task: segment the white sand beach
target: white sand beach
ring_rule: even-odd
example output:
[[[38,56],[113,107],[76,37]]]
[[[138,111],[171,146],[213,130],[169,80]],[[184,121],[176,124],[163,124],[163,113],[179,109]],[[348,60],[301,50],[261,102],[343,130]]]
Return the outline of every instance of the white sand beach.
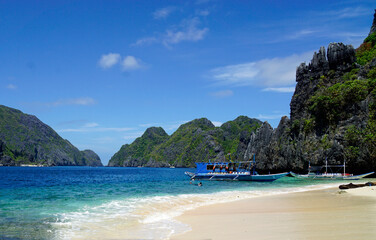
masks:
[[[210,239],[214,240],[223,239],[339,239],[376,239],[376,229],[374,225],[376,221],[376,186],[341,191],[337,188],[328,189],[261,197],[221,204],[217,204],[198,208],[185,213],[176,219],[191,226],[192,230],[180,235],[175,235],[170,238],[176,240]]]

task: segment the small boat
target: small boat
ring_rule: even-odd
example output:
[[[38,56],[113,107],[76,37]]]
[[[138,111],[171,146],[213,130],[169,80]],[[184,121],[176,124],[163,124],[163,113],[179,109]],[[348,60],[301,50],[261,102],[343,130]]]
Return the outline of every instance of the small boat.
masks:
[[[312,166],[309,164],[308,170],[308,174],[298,174],[291,172],[290,171],[290,175],[297,178],[306,179],[331,180],[329,179],[338,180],[358,180],[362,178],[366,177],[374,173],[375,172],[364,173],[366,174],[355,175],[347,173],[346,172],[346,167],[345,160],[343,165],[328,165],[326,159],[326,164],[322,166]],[[335,168],[339,169],[343,168],[343,173],[338,172],[338,171],[334,173],[332,172],[328,173],[328,168],[330,169]],[[321,173],[324,168],[325,172]]]
[[[249,161],[239,162],[214,162],[216,163],[208,162],[209,163],[204,162],[196,163],[196,173],[188,172],[184,173],[193,180],[199,179],[202,180],[223,180],[246,181],[250,181],[269,182],[274,181],[289,174],[288,172],[284,173],[272,174],[261,175],[256,172],[255,167],[255,157],[253,162]]]

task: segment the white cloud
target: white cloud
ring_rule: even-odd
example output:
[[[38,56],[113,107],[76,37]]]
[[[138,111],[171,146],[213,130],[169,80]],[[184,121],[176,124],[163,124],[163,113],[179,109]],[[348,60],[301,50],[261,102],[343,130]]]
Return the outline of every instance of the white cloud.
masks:
[[[122,62],[122,66],[124,70],[133,70],[137,69],[141,67],[140,60],[138,60],[133,56],[126,56]]]
[[[233,91],[231,90],[222,90],[224,91],[219,91],[211,93],[210,95],[214,97],[221,98],[228,97],[233,95]]]
[[[325,12],[321,12],[321,15],[331,16],[338,19],[347,18],[354,18],[360,16],[369,15],[372,10],[373,9],[369,9],[361,7],[358,7],[354,8],[347,8],[330,11]]]
[[[167,7],[159,9],[154,12],[153,13],[153,17],[156,19],[162,19],[166,18],[174,11],[175,11],[176,8],[174,7]]]
[[[101,59],[99,60],[99,64],[102,68],[107,69],[105,68],[110,68],[120,62],[121,58],[121,55],[117,53],[110,53],[106,55],[102,55]],[[127,71],[131,70],[135,70],[140,68],[142,67],[141,60],[140,60],[133,56],[127,55],[129,56],[125,56],[121,63],[122,68]],[[142,44],[144,43],[139,43]]]
[[[212,123],[217,127],[219,127],[224,123],[216,121],[212,121]]]
[[[82,106],[88,105],[92,105],[96,103],[96,102],[93,98],[87,97],[83,97],[81,98],[67,99],[63,99],[53,102],[45,104],[48,106],[57,107],[55,106],[72,105],[84,105]]]
[[[140,46],[149,45],[160,41],[155,37],[145,37],[147,38],[143,38],[136,41],[137,42],[131,45],[132,46]]]
[[[102,67],[104,69],[110,68],[119,62],[121,57],[120,54],[116,53],[111,53],[103,55],[102,54],[101,58],[98,63],[100,67]]]
[[[172,44],[176,44],[182,41],[194,41],[192,42],[198,41],[203,39],[205,35],[209,30],[208,28],[198,28],[199,23],[200,23],[199,19],[197,17],[183,21],[181,25],[181,29],[177,30],[167,30],[163,42],[166,45]]]
[[[297,32],[291,34],[286,37],[286,39],[292,40],[293,39],[297,39],[310,36],[313,35],[313,34],[319,32],[315,30],[306,29],[302,29],[304,30],[301,30]]]
[[[168,47],[172,44],[177,44],[181,42],[186,41],[195,42],[203,39],[209,30],[208,28],[200,28],[199,26],[200,22],[198,17],[183,20],[178,26],[171,27],[165,31],[166,32],[158,35],[160,36],[147,37],[139,39],[134,43],[130,45],[135,46],[142,46],[151,44],[156,43],[161,43],[167,47]]]
[[[9,84],[5,87],[8,89],[13,90],[17,89],[17,86],[13,84]]]
[[[288,86],[295,84],[296,69],[299,64],[312,58],[313,52],[307,52],[299,55],[296,54],[281,58],[265,59],[257,61],[233,65],[230,65],[213,69],[210,72],[211,77],[217,85],[240,86],[258,86],[270,88]]]
[[[84,126],[84,127],[89,128],[95,127],[99,126],[99,124],[94,122],[90,123],[86,123]]]
[[[295,91],[295,87],[281,87],[277,88],[264,88],[262,91],[280,92],[283,93],[291,93]]]
[[[279,37],[268,40],[267,43],[272,44],[279,43],[279,42],[295,40],[305,38],[312,37],[313,34],[316,37],[325,35],[326,37],[328,34],[329,33],[324,33],[322,29],[319,30],[303,29],[298,31],[293,32],[289,33],[291,32],[286,33],[283,37],[282,35]]]

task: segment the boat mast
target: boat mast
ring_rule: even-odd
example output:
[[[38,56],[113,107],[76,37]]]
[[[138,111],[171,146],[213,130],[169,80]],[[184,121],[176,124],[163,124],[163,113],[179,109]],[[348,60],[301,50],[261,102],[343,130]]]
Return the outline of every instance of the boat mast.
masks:
[[[309,160],[308,173],[310,173],[311,169],[310,162]]]
[[[255,153],[253,156],[253,175],[257,174],[255,172],[255,164],[256,166],[255,159]]]
[[[344,172],[343,176],[345,176],[345,167],[346,169],[345,162],[345,158],[344,160]]]
[[[325,173],[329,173],[327,171],[327,156],[326,158],[326,168]]]

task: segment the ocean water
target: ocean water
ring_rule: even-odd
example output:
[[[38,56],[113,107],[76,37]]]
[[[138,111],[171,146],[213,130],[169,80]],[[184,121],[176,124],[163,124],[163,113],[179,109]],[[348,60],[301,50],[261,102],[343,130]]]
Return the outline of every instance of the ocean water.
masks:
[[[227,202],[266,195],[281,194],[338,186],[338,182],[309,181],[286,177],[270,183],[227,181],[202,181],[203,187],[197,187],[197,181],[190,184],[189,178],[184,175],[184,171],[195,171],[193,169],[122,168],[61,167],[38,168],[34,167],[0,167],[0,239],[168,239],[173,233],[181,233],[190,230],[189,226],[174,219],[185,211],[209,204]]]

